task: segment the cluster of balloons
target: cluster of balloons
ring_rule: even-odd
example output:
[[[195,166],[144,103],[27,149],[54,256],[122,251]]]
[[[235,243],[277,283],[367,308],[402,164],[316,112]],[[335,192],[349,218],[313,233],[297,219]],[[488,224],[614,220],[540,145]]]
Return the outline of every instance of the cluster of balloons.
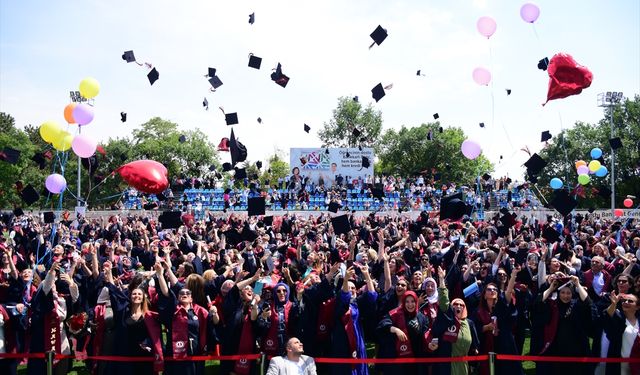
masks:
[[[597,177],[605,177],[608,173],[608,169],[598,160],[594,160],[601,158],[603,153],[600,148],[593,148],[590,153],[592,160],[588,163],[583,160],[576,161],[575,166],[578,176],[578,183],[582,185],[586,185],[590,183],[591,179],[590,174],[593,174]],[[560,178],[556,177],[551,179],[550,183],[550,187],[555,190],[561,189],[564,185],[563,181]]]

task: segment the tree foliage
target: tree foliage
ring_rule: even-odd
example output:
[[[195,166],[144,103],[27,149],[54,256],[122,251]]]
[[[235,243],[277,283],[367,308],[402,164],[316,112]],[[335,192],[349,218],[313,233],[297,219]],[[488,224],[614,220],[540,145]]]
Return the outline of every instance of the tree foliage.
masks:
[[[374,110],[370,102],[365,109],[361,103],[355,101],[351,98],[345,97],[339,97],[336,109],[334,109],[332,118],[327,122],[325,122],[323,127],[319,132],[319,137],[322,142],[322,147],[354,147],[358,146],[369,147],[375,143],[380,135],[382,128],[382,119],[381,112]],[[358,129],[361,133],[358,137],[354,136],[353,129]]]
[[[424,174],[439,173],[443,181],[455,182],[461,184],[471,184],[478,175],[493,172],[493,166],[482,154],[474,160],[467,160],[460,151],[461,144],[466,138],[461,128],[445,128],[441,134],[439,131],[440,123],[430,123],[410,128],[403,126],[399,130],[389,129],[385,132],[375,148],[380,162],[376,166],[377,173],[405,176]],[[428,136],[431,131],[432,141]]]
[[[563,130],[558,136],[554,137],[539,154],[549,163],[539,176],[538,186],[550,194],[549,182],[552,178],[557,177],[562,179],[567,187],[575,188],[577,184],[577,175],[574,163],[579,160],[590,161],[590,149],[597,147],[603,151],[603,164],[611,171],[611,148],[608,141],[611,137],[610,110],[606,109],[605,117],[596,124],[577,122],[573,128]],[[636,96],[633,100],[629,99],[613,108],[614,136],[622,138],[623,148],[615,151],[615,167],[616,205],[620,207],[627,194],[640,196],[640,96]],[[601,178],[591,175],[591,181],[585,190],[585,198],[578,199],[580,207],[606,207],[610,205],[610,199],[599,197],[593,189],[603,185],[609,187],[611,183],[611,172],[606,177]]]

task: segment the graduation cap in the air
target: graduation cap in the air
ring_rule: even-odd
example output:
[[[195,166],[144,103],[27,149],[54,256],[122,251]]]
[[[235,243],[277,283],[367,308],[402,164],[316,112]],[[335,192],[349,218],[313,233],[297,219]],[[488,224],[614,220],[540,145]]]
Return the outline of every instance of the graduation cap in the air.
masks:
[[[247,156],[247,150],[245,146],[236,139],[232,128],[229,144],[232,163],[235,166],[238,162],[242,162],[246,160]]]
[[[311,129],[307,124],[304,124],[304,131],[307,133],[309,133]]]
[[[180,135],[178,140],[179,140],[180,143],[182,143],[186,142],[186,136],[184,135]]]
[[[155,193],[157,200],[161,202],[166,200],[168,198],[162,193],[157,193],[156,194]]]
[[[147,75],[147,76],[151,86],[152,85],[159,79],[159,73],[155,67],[151,69],[151,70]]]
[[[370,34],[370,36],[373,40],[373,42],[370,46],[369,48],[371,48],[375,45],[379,45],[387,38],[388,34],[386,30],[379,25],[378,25],[374,31]]]
[[[234,168],[235,173],[234,174],[234,179],[238,180],[242,180],[246,178],[247,178],[246,168],[236,168],[238,167]]]
[[[162,228],[165,229],[179,228],[182,224],[181,213],[180,211],[165,211],[158,217],[158,221],[162,224]]]
[[[431,141],[432,139],[433,141],[433,131],[431,130],[430,129],[427,135],[427,140]]]
[[[42,153],[35,153],[31,159],[33,161],[38,165],[39,169],[44,169],[46,166],[46,162],[45,158]]]
[[[233,168],[231,164],[232,163],[225,162],[224,164],[223,162],[222,168],[223,172],[227,172],[232,170]]]
[[[240,237],[242,241],[246,241],[251,242],[255,241],[259,236],[256,231],[251,229],[248,225],[246,225],[240,234],[241,237]],[[249,216],[253,216],[250,213]]]
[[[502,209],[501,212],[502,214],[499,220],[503,225],[498,227],[498,236],[504,236],[508,235],[508,229],[512,227],[516,224],[517,218],[517,214],[509,212],[509,210],[505,208],[504,212]]]
[[[263,165],[261,161],[256,161],[256,167],[259,169],[261,169]]]
[[[248,198],[248,215],[250,216],[263,215],[265,214],[265,198],[263,197],[255,197],[251,198]]]
[[[212,165],[209,166],[209,171],[212,172],[216,171],[216,166],[212,164]]]
[[[438,129],[439,134],[440,133],[443,133],[443,129],[444,130],[442,126],[441,125]]]
[[[539,61],[537,65],[538,69],[545,71],[546,71],[549,64],[549,59],[546,57],[545,57]]]
[[[342,215],[340,216],[332,217],[331,219],[331,223],[333,227],[335,233],[339,235],[340,234],[348,233],[351,229],[351,226],[349,220],[348,215]]]
[[[558,231],[551,227],[547,226],[544,230],[542,234],[542,237],[550,244],[554,243],[560,240],[560,235]]]
[[[352,99],[353,101],[357,103],[359,102],[359,98],[358,96],[354,96]]]
[[[508,96],[511,94],[512,90],[510,89],[506,89],[506,92]]]
[[[425,74],[422,74],[420,69],[418,70],[417,71],[416,75],[419,76],[425,76]]]
[[[383,200],[385,196],[384,190],[380,187],[374,187],[372,190],[372,195],[374,199]]]
[[[208,79],[208,81],[212,87],[212,91],[214,91],[224,84],[216,74]]]
[[[239,123],[238,116],[236,112],[232,113],[225,113],[225,121],[228,126],[234,125]]]
[[[368,157],[364,156],[362,156],[362,163],[361,161],[362,168],[369,168],[370,166],[370,161]]]
[[[123,112],[120,113],[121,118],[121,122],[123,122],[123,123],[127,121],[127,113]]]
[[[262,60],[263,59],[259,57],[254,55],[252,54],[253,53],[249,54],[249,59],[248,66],[255,69],[260,69]]]
[[[17,217],[24,215],[24,211],[20,207],[17,207],[13,210],[13,214]]]
[[[457,193],[441,198],[440,201],[440,220],[448,219],[453,220],[458,220],[468,213],[468,208],[462,199],[462,193]]]
[[[435,120],[439,119],[439,115],[438,113],[434,113],[433,116],[434,120]]]
[[[360,130],[356,128],[354,128],[352,132],[352,135],[355,137],[353,138],[357,138],[362,134]]]
[[[484,122],[480,122],[479,124],[480,128],[484,128],[485,126]]]
[[[543,131],[541,134],[541,142],[545,142],[551,139],[552,137],[552,136],[549,131]]]
[[[486,173],[482,175],[482,179],[486,181],[490,180],[491,178],[492,177],[488,174]]]
[[[136,61],[134,53],[131,49],[130,51],[125,51],[122,56],[122,59],[126,61],[127,63],[134,62]]]
[[[0,160],[4,161],[10,164],[17,164],[18,161],[21,154],[21,152],[20,151],[10,147],[6,147],[1,151],[0,152]]]
[[[545,167],[547,165],[547,161],[545,160],[536,153],[534,153],[524,164],[527,169],[528,174],[534,176],[541,172]]]
[[[206,97],[203,100],[202,104],[206,111],[207,110],[209,109],[209,103]]]
[[[40,198],[39,194],[31,184],[28,184],[27,186],[23,188],[20,192],[20,196],[23,201],[28,205],[30,205],[36,202]]]
[[[249,24],[253,25],[255,21],[255,13],[251,13],[249,16]]]
[[[263,121],[259,116],[257,119],[257,122],[260,124],[262,124],[262,120]]]
[[[271,75],[271,79],[277,84],[284,88],[286,87],[288,83],[290,78],[284,74],[283,74],[282,70],[282,66],[281,63],[278,63],[276,68],[275,68],[273,73]]]
[[[622,142],[620,137],[617,137],[609,139],[609,143],[612,149],[615,150],[622,148],[623,146]]]
[[[567,216],[571,211],[577,207],[577,202],[570,194],[570,193],[564,190],[557,190],[553,199],[550,201],[550,205],[557,211],[564,216]]]
[[[273,224],[273,216],[264,216],[262,220],[263,223],[267,226],[272,226]]]
[[[56,218],[56,216],[54,212],[48,211],[50,212],[44,212],[43,215],[44,223],[48,224],[54,222]]]
[[[332,201],[329,203],[328,210],[329,211],[333,213],[337,213],[340,208],[342,208],[342,205],[335,201]]]
[[[381,83],[379,83],[371,90],[373,99],[377,102],[383,98],[386,95],[385,90]]]

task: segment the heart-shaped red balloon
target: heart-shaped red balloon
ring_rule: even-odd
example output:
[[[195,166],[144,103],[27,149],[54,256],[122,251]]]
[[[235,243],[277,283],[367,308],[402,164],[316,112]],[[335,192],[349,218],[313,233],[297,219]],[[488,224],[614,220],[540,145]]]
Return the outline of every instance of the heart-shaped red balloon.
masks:
[[[547,71],[550,78],[548,87],[547,102],[554,99],[564,98],[573,95],[579,94],[584,89],[589,87],[592,83],[593,75],[591,71],[587,68],[578,64],[571,55],[564,53],[558,53],[552,57],[549,63]]]
[[[166,190],[169,184],[167,176],[168,172],[165,166],[158,162],[151,160],[139,160],[137,161],[131,162],[120,167],[116,170],[129,185],[144,193],[150,193],[157,194]]]

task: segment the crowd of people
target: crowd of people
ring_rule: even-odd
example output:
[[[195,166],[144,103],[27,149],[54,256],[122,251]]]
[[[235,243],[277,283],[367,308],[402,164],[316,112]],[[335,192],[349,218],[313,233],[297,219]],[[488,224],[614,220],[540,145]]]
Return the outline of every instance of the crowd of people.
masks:
[[[251,216],[245,214],[209,215],[199,220],[187,211],[173,220],[123,214],[95,218],[67,215],[49,220],[23,213],[2,215],[0,291],[0,353],[40,353],[50,351],[66,355],[148,357],[149,361],[84,361],[93,374],[203,374],[205,362],[170,360],[205,354],[238,355],[265,353],[270,357],[296,353],[299,362],[302,351],[312,357],[351,358],[402,358],[455,357],[488,353],[523,354],[528,339],[528,354],[546,356],[632,358],[640,356],[639,314],[640,270],[640,223],[634,220],[612,221],[589,216],[569,215],[559,222],[530,220],[504,212],[483,221],[442,219],[423,211],[417,219],[381,215],[334,217],[326,212],[313,215]],[[318,374],[488,374],[487,362],[401,363],[389,364],[317,364]],[[541,374],[639,374],[638,363],[538,363],[535,370]],[[220,374],[257,374],[258,368],[255,360],[220,361]],[[496,374],[523,374],[521,361],[497,361]],[[0,374],[15,374],[22,360],[0,357]],[[30,357],[26,363],[28,374],[44,374],[45,360]],[[71,360],[57,359],[54,364],[55,374],[66,374]]]

